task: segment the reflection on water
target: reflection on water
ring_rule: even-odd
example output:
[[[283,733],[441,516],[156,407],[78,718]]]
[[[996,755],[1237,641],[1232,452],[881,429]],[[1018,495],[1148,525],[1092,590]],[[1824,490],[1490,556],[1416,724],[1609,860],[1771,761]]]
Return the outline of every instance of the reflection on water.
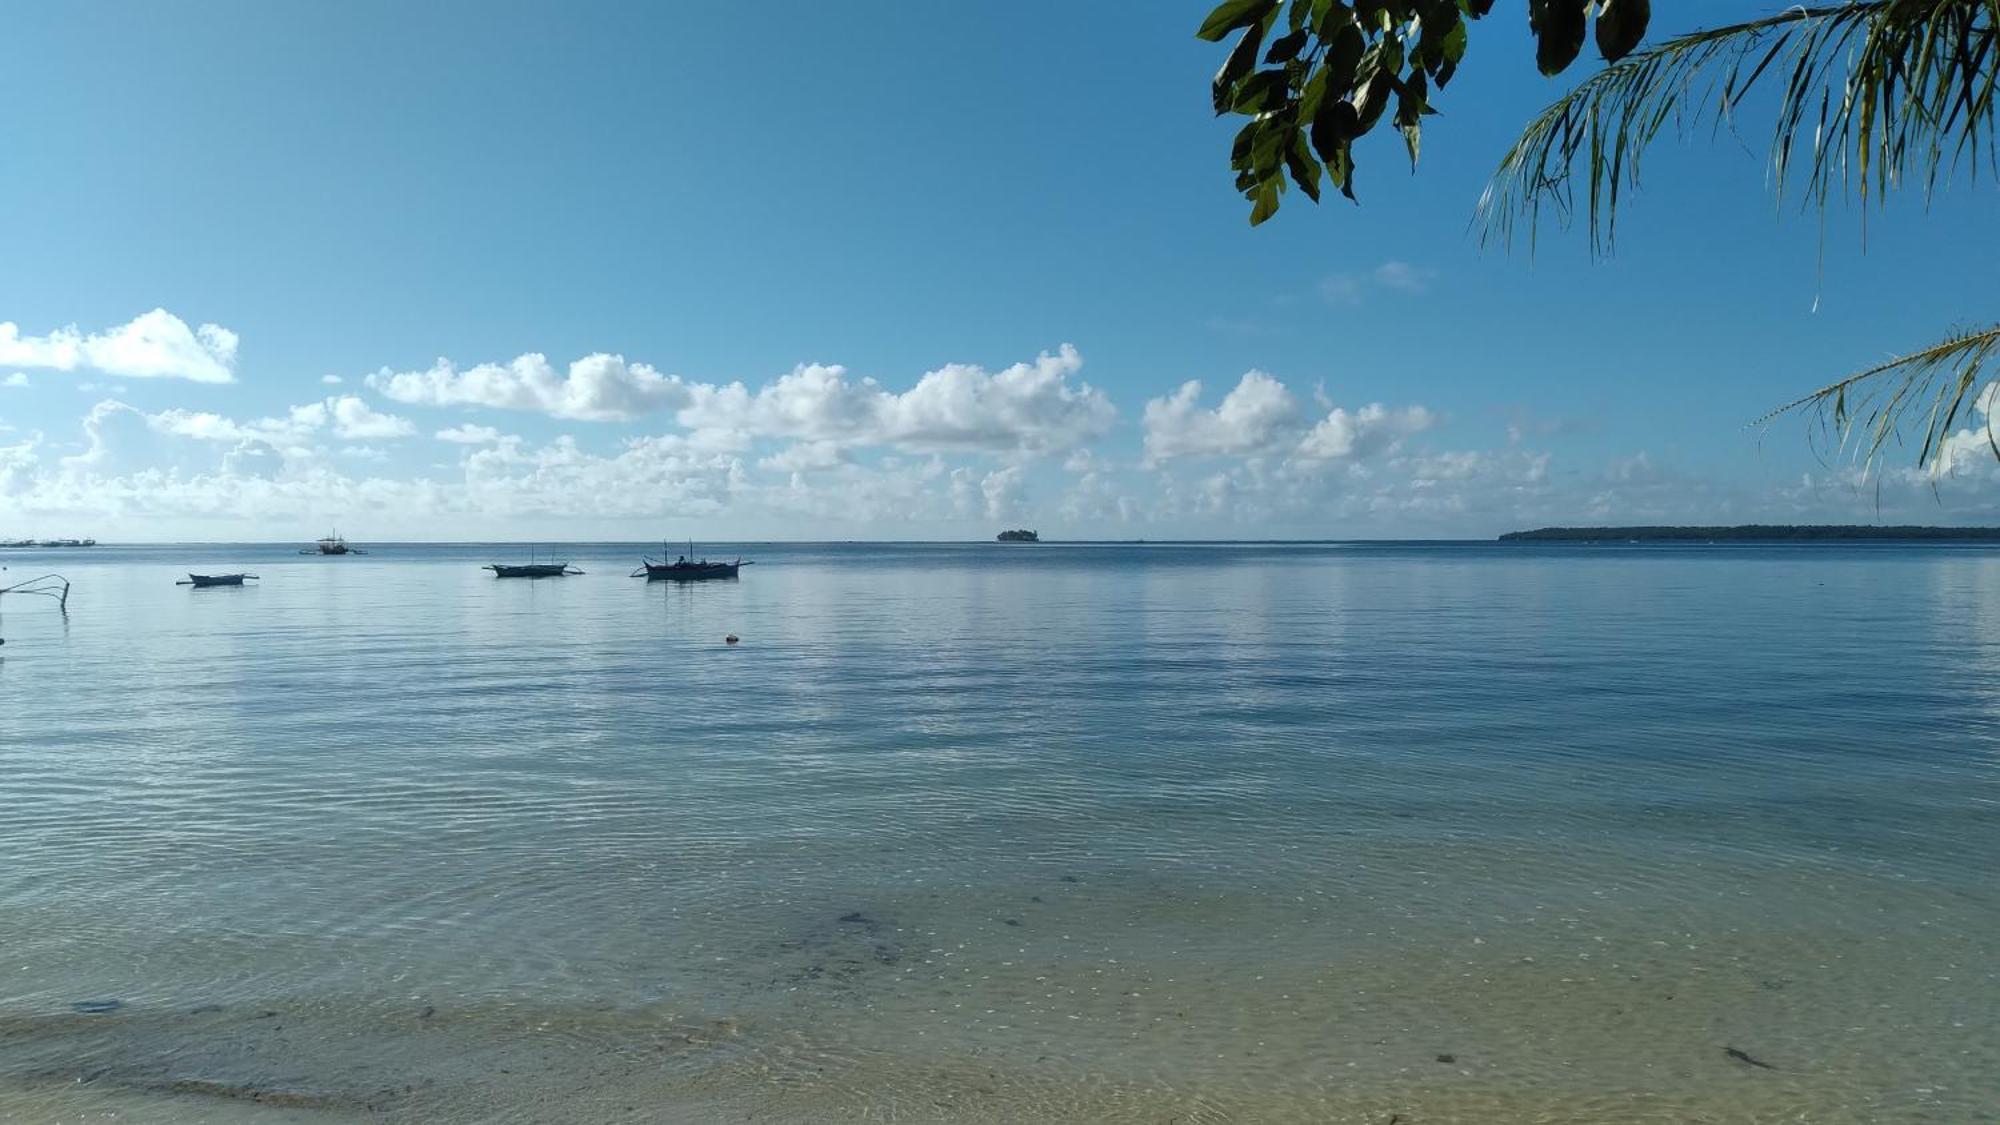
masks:
[[[1046,547],[756,547],[757,571],[737,582],[679,586],[622,578],[631,547],[578,547],[581,578],[503,583],[477,570],[492,548],[383,548],[363,560],[284,557],[286,548],[107,549],[62,563],[77,585],[68,622],[12,614],[0,686],[0,1121],[121,1112],[141,1120],[605,1121],[756,1115],[761,1119],[1549,1121],[1986,1121],[2000,1096],[1995,701],[2000,669],[1985,601],[2000,558],[1968,548]],[[262,587],[195,593],[169,584],[193,565],[263,573]]]

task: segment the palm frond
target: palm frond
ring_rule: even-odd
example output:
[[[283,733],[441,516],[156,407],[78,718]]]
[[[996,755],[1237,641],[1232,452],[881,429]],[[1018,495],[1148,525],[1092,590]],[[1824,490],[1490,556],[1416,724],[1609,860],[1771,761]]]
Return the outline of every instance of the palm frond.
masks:
[[[1512,244],[1524,219],[1531,244],[1546,203],[1567,223],[1576,212],[1577,179],[1581,178],[1593,251],[1611,248],[1621,193],[1638,185],[1643,152],[1671,122],[1684,131],[1703,123],[1731,127],[1749,99],[1779,84],[1770,154],[1774,185],[1781,198],[1799,184],[1807,204],[1823,210],[1840,188],[1855,186],[1864,205],[1916,179],[1927,193],[1960,166],[1976,177],[1981,160],[1994,165],[1995,85],[2000,66],[2000,0],[1853,0],[1841,4],[1795,7],[1768,17],[1686,34],[1640,51],[1600,71],[1540,113],[1506,154],[1480,200],[1478,221],[1485,241]]]
[[[2000,323],[1984,329],[1957,333],[1932,345],[1850,375],[1771,411],[1754,423],[1764,426],[1787,414],[1812,412],[1839,448],[1871,467],[1891,442],[1899,439],[1901,420],[1921,412],[1923,419],[1917,463],[1939,474],[1952,470],[1951,432],[1972,406],[1981,414],[1987,448],[2000,458],[2000,438],[1995,434],[1994,383],[1981,378],[2000,358]]]

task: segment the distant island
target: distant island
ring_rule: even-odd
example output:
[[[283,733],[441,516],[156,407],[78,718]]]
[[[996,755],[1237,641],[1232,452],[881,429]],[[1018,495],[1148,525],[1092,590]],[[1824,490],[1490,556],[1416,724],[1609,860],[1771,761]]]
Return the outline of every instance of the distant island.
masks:
[[[1000,542],[1026,542],[1030,543],[1039,542],[1038,534],[1035,530],[1019,529],[1001,531],[996,538]]]
[[[1497,538],[1504,542],[1715,541],[1720,540],[1751,541],[1928,540],[1977,541],[2000,541],[2000,527],[1873,526],[1867,525],[1750,525],[1722,526],[1548,527],[1502,534]]]

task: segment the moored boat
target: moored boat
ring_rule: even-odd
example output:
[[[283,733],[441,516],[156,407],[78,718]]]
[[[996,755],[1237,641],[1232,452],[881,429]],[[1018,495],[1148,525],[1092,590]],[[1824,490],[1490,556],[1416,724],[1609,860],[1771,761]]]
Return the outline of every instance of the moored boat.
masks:
[[[175,583],[179,585],[188,585],[200,588],[227,586],[243,586],[246,579],[257,579],[258,575],[239,573],[216,575],[205,575],[189,573],[187,580]]]
[[[568,563],[532,563],[528,564],[489,564],[481,569],[492,570],[497,578],[541,578],[583,574],[582,570],[571,567]]]
[[[317,540],[314,546],[299,550],[301,555],[337,556],[351,554],[358,555],[367,554],[364,550],[350,546],[338,533],[336,528],[330,535]]]
[[[738,578],[741,566],[750,564],[740,559],[724,562],[693,558],[693,545],[690,540],[688,554],[680,556],[672,563],[654,561],[649,557],[642,557],[642,567],[632,573],[632,577],[644,576],[650,581],[660,580],[689,581]]]
[[[683,581],[734,578],[738,577],[740,566],[745,564],[740,560],[728,562],[692,561],[683,558],[671,563],[656,563],[648,559],[642,559],[642,570],[634,572],[633,577],[642,574],[649,580],[672,580]]]

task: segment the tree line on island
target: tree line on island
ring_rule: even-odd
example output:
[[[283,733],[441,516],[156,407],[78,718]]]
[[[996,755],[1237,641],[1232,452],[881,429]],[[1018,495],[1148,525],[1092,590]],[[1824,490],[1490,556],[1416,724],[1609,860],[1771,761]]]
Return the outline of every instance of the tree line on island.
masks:
[[[1506,533],[1497,537],[1504,542],[1719,541],[1955,540],[1960,541],[2000,541],[2000,527],[1833,525],[1749,525],[1725,526],[1550,527]]]

